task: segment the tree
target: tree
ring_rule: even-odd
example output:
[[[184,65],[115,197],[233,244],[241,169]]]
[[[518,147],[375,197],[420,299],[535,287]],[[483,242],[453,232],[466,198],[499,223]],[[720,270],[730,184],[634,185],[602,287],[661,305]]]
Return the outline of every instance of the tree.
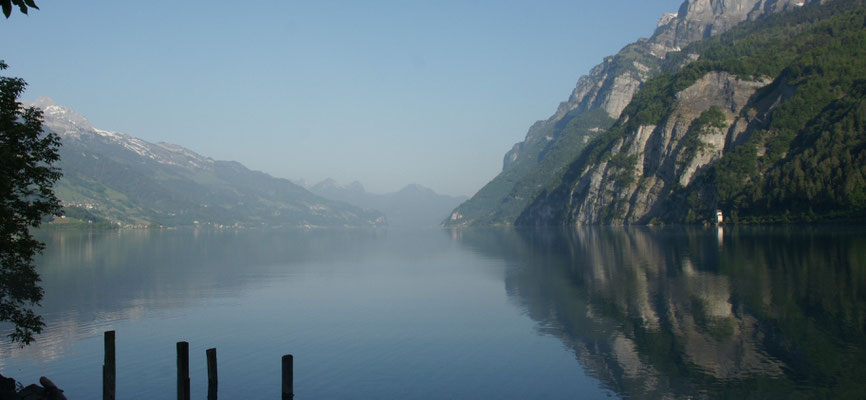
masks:
[[[33,0],[0,0],[0,5],[6,18],[10,17],[13,7],[13,6],[17,6],[23,14],[28,14],[28,8],[39,9]]]
[[[39,333],[44,325],[40,316],[36,315],[30,307],[38,306],[43,294],[43,289],[37,285],[40,280],[33,263],[34,256],[44,248],[44,244],[33,238],[29,229],[38,227],[46,216],[60,215],[61,205],[53,191],[53,185],[61,176],[60,170],[53,165],[59,158],[60,138],[54,133],[42,133],[42,111],[34,107],[24,108],[17,99],[26,86],[25,80],[18,78],[0,76],[0,320],[15,324],[15,331],[9,335],[13,341],[28,344],[32,341],[34,333]],[[0,60],[0,71],[8,66]]]

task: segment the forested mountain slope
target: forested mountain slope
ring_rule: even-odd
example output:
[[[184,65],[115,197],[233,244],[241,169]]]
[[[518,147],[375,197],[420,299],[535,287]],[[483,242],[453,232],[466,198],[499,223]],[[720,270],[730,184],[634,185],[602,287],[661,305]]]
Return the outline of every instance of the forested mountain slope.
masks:
[[[547,120],[537,122],[530,128],[524,141],[515,145],[504,157],[503,171],[470,199],[455,209],[445,224],[454,226],[465,225],[512,224],[515,219],[531,202],[536,194],[550,184],[551,179],[560,175],[591,139],[610,128],[634,95],[647,80],[662,73],[667,55],[692,42],[717,35],[743,21],[756,20],[778,12],[797,8],[803,4],[804,0],[686,0],[677,13],[664,15],[659,21],[657,29],[649,39],[641,39],[627,46],[592,69],[588,75],[580,78],[568,101],[561,103],[557,111]],[[679,59],[681,65],[689,59]]]
[[[866,7],[863,0],[833,0],[823,4],[812,4],[793,11],[777,14],[760,21],[744,23],[722,35],[689,45],[680,52],[669,54],[661,70],[671,71],[648,81],[636,95],[612,128],[592,140],[558,180],[553,181],[518,218],[517,224],[548,225],[571,224],[641,224],[657,222],[709,222],[719,208],[734,222],[815,221],[835,219],[862,219],[866,210],[866,133],[863,126],[866,119]],[[684,60],[697,60],[680,69]]]

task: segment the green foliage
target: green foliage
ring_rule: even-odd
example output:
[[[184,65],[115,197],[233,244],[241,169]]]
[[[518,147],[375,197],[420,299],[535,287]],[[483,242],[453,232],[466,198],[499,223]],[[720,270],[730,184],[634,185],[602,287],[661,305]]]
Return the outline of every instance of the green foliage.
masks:
[[[665,74],[649,80],[632,99],[628,106],[624,109],[623,114],[627,116],[623,127],[628,132],[633,132],[641,126],[660,125],[665,117],[669,115],[676,99],[676,94],[692,85],[707,73],[711,71],[720,69],[721,65],[717,63],[699,61],[687,65],[677,74]]]
[[[823,71],[819,64],[839,62],[846,69],[855,73],[859,63],[844,56],[833,56],[836,51],[846,52],[853,48],[863,48],[863,39],[856,30],[862,30],[862,11],[855,8],[863,6],[863,1],[849,1],[830,4],[823,6],[810,6],[798,12],[772,15],[760,21],[740,24],[725,34],[694,43],[682,51],[670,54],[662,69],[669,72],[648,81],[634,97],[623,113],[629,116],[628,127],[632,130],[641,125],[658,125],[669,112],[677,93],[687,88],[707,73],[713,71],[724,71],[746,78],[765,76],[778,76],[784,72],[790,77],[788,84],[796,85],[818,72]],[[677,71],[687,54],[699,54],[699,60],[688,64]]]
[[[71,206],[66,206],[63,210],[64,215],[60,218],[55,218],[52,222],[51,229],[72,228],[94,228],[102,230],[109,230],[118,228],[117,224],[83,207]]]
[[[775,81],[751,98],[752,104],[773,104],[768,116],[725,150],[723,157],[698,173],[687,188],[674,187],[665,208],[672,211],[662,220],[694,223],[711,220],[717,208],[723,209],[729,222],[766,222],[811,221],[846,218],[866,219],[866,156],[861,155],[866,147],[862,125],[866,69],[866,1],[855,0],[805,6],[792,12],[776,14],[762,20],[739,25],[725,34],[690,45],[681,52],[671,54],[662,67],[667,72],[646,82],[611,129],[595,138],[568,168],[563,180],[563,188],[548,190],[548,198],[537,200],[546,205],[563,199],[553,199],[550,194],[567,193],[588,168],[612,157],[612,152],[620,142],[642,127],[663,125],[674,107],[677,94],[711,71],[727,72],[744,78],[771,77]],[[724,111],[712,107],[693,122],[683,140],[682,150],[677,156],[678,165],[688,164],[704,147],[701,136],[712,130],[726,127]],[[683,66],[689,54],[699,55],[698,60]],[[755,112],[748,107],[743,113]]]
[[[749,124],[745,134],[726,144],[722,158],[699,170],[687,188],[678,187],[677,182],[667,182],[667,203],[659,206],[661,221],[701,223],[712,219],[717,208],[722,208],[729,222],[811,221],[844,218],[866,219],[866,183],[862,182],[866,160],[861,161],[860,120],[855,110],[865,96],[856,89],[866,78],[866,0],[850,0],[815,3],[737,26],[722,35],[691,44],[680,52],[670,53],[664,63],[651,67],[664,73],[645,82],[615,123],[604,132],[594,136],[559,174],[552,177],[546,187],[507,193],[527,205],[516,220],[516,224],[534,224],[542,221],[567,224],[574,210],[569,210],[573,197],[597,195],[583,192],[586,171],[614,158],[615,149],[641,128],[664,125],[672,113],[678,94],[711,72],[725,72],[747,80],[772,80],[771,84],[755,93],[743,114]],[[710,108],[690,126],[676,161],[681,166],[687,164],[705,147],[701,135],[726,126],[725,114],[720,108]],[[639,47],[627,47],[609,62],[626,67],[621,61],[630,58],[637,61]],[[624,198],[617,198],[603,210],[606,220],[622,214]],[[615,189],[632,185],[634,177],[617,168],[613,176]],[[809,168],[819,168],[818,175],[811,178]],[[529,193],[536,193],[532,200],[525,197]]]
[[[701,140],[701,136],[711,133],[713,129],[722,129],[727,127],[725,114],[718,106],[711,106],[709,109],[701,113],[699,117],[693,121],[682,140],[683,146],[680,154],[678,158],[678,164],[685,165],[692,161],[699,151],[703,151],[708,146]]]
[[[89,215],[86,219],[96,224],[103,219],[126,226],[184,226],[203,225],[219,227],[273,227],[306,225],[319,226],[359,226],[382,225],[380,212],[359,209],[346,204],[323,199],[284,179],[278,179],[257,171],[252,171],[235,162],[215,161],[204,168],[164,163],[142,156],[96,134],[85,134],[78,138],[64,138],[60,165],[65,175],[56,185],[57,195],[68,205],[86,209]]]
[[[621,189],[635,182],[634,170],[637,163],[637,155],[628,155],[624,153],[618,153],[609,158],[608,163],[608,168],[613,171],[612,180],[616,189]]]
[[[42,134],[42,111],[35,108],[23,108],[17,99],[27,84],[20,78],[0,77],[0,321],[9,321],[15,325],[15,330],[10,336],[12,340],[27,344],[33,340],[33,334],[40,332],[44,323],[29,307],[38,305],[42,297],[42,289],[37,285],[39,278],[33,264],[34,255],[43,248],[43,244],[33,238],[29,230],[39,226],[45,216],[59,214],[61,206],[52,189],[53,184],[61,177],[60,171],[52,165],[58,160],[59,137],[51,133]],[[0,69],[5,69],[7,65],[0,60]]]
[[[19,11],[24,14],[28,14],[28,8],[39,9],[33,0],[0,0],[0,6],[2,6],[2,11],[6,18],[10,18],[13,6],[18,7]]]
[[[768,214],[780,217],[779,209],[786,211],[788,218],[808,220],[824,215],[862,219],[866,214],[866,152],[866,100],[866,81],[860,81],[853,87],[849,95],[831,103],[816,120],[812,121],[791,144],[789,156],[781,163],[768,171],[761,187],[763,198],[755,199],[752,214]]]
[[[726,211],[734,222],[783,222],[837,219],[864,219],[866,212],[866,159],[862,154],[866,139],[863,127],[866,79],[866,11],[861,2],[834,2],[824,7],[811,7],[789,18],[804,22],[798,25],[784,25],[779,17],[776,26],[744,38],[734,46],[718,45],[707,49],[714,57],[729,53],[750,55],[744,59],[750,68],[740,72],[757,74],[778,71],[776,81],[764,92],[777,93],[789,90],[793,93],[773,110],[766,128],[753,134],[746,142],[730,151],[687,189],[688,196],[702,200],[688,205],[693,214],[709,216],[716,206]],[[768,49],[760,52],[760,43],[765,43]]]

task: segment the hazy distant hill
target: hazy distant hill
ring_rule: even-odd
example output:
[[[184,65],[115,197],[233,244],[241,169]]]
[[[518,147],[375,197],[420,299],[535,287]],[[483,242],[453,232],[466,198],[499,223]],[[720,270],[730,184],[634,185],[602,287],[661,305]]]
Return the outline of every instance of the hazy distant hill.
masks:
[[[229,226],[366,226],[384,225],[385,219],[381,213],[322,198],[289,181],[248,169],[238,162],[213,160],[180,146],[166,143],[151,143],[126,135],[94,128],[86,118],[69,108],[57,105],[47,98],[41,98],[33,104],[44,110],[45,128],[58,133],[62,140],[60,167],[64,175],[56,186],[57,195],[64,203],[68,216],[99,220],[104,219],[114,224],[179,226],[196,225]]]
[[[438,226],[454,207],[468,198],[464,196],[452,196],[437,194],[431,189],[415,184],[408,185],[398,192],[383,194],[368,193],[360,182],[353,182],[347,185],[340,185],[332,179],[327,179],[309,188],[312,192],[327,198],[345,202],[359,207],[381,211],[387,216],[389,225],[397,227],[431,227]]]

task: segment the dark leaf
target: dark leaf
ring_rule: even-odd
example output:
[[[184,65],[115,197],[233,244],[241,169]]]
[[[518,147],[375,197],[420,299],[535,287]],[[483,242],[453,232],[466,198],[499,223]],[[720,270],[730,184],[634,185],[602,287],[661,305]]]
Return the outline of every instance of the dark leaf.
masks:
[[[24,0],[27,6],[31,7],[38,10],[40,8],[38,8],[33,0]]]
[[[11,14],[12,8],[11,2],[8,0],[4,0],[2,3],[3,12],[6,18],[9,18]]]
[[[18,7],[21,13],[26,14],[24,15],[28,14],[28,7],[24,0],[12,0],[12,3]]]

